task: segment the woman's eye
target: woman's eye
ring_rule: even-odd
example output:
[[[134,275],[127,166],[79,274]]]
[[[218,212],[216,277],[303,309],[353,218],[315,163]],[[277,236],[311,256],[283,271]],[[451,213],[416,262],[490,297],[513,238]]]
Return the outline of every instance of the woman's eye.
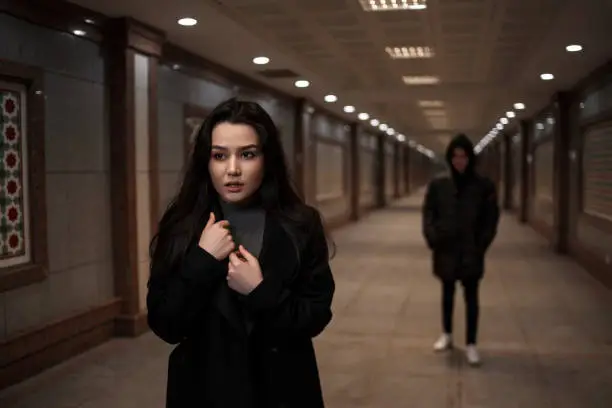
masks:
[[[256,153],[252,151],[245,151],[247,152],[243,152],[243,157],[249,159],[256,157]]]
[[[213,153],[213,159],[218,160],[222,160],[224,158],[224,154],[220,153]]]

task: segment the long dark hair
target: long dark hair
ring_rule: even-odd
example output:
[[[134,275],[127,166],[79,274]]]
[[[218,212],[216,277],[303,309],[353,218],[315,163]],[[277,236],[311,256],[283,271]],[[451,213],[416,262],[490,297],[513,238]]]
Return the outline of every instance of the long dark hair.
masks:
[[[252,127],[258,135],[264,159],[264,173],[262,184],[257,192],[259,201],[267,213],[278,217],[281,224],[289,235],[298,251],[305,245],[305,240],[313,223],[313,217],[319,217],[318,212],[307,206],[294,187],[289,175],[278,130],[268,113],[257,102],[243,101],[232,98],[218,105],[205,120],[199,130],[185,170],[182,185],[177,195],[170,203],[159,223],[157,232],[151,242],[149,249],[152,266],[157,265],[151,272],[165,273],[173,269],[182,259],[190,245],[198,240],[211,211],[217,210],[218,194],[212,184],[208,168],[211,154],[212,131],[220,123],[244,124]],[[334,254],[335,246],[328,236],[328,248],[331,244],[330,254]]]

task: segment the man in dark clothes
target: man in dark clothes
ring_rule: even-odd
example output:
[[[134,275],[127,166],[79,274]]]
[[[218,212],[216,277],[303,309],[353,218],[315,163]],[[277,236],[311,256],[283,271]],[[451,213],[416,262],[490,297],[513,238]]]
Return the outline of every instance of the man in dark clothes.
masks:
[[[433,180],[428,187],[423,207],[423,233],[429,247],[433,252],[433,271],[442,284],[442,295],[443,335],[434,343],[434,349],[438,352],[452,348],[452,331],[454,296],[457,281],[461,282],[466,306],[466,356],[469,363],[474,366],[480,363],[480,357],[476,347],[479,312],[479,284],[484,272],[484,257],[496,234],[499,218],[499,211],[495,186],[491,180],[477,174],[475,170],[476,156],[473,150],[473,144],[467,136],[460,134],[451,141],[446,152],[446,158],[450,168],[450,175]]]

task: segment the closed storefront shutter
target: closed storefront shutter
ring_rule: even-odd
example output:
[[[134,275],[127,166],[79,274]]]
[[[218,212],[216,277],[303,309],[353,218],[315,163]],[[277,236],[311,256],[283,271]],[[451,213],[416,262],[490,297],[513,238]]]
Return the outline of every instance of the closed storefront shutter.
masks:
[[[584,135],[582,160],[583,166],[582,182],[583,186],[582,208],[584,213],[612,220],[612,121],[587,130]]]

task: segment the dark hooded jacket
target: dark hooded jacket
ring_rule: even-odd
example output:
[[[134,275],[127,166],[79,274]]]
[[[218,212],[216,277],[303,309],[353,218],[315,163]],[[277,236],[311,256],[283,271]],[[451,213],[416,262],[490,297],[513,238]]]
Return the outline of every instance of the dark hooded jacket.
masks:
[[[481,279],[484,273],[484,256],[496,234],[499,218],[499,211],[495,186],[491,180],[476,173],[476,157],[472,143],[466,135],[458,135],[450,143],[446,152],[446,157],[450,170],[449,175],[433,180],[428,187],[422,210],[423,232],[426,241],[433,254],[433,264],[434,274],[442,280],[454,280]],[[463,173],[457,172],[452,165],[452,158],[456,148],[462,148],[468,156],[469,164]]]

